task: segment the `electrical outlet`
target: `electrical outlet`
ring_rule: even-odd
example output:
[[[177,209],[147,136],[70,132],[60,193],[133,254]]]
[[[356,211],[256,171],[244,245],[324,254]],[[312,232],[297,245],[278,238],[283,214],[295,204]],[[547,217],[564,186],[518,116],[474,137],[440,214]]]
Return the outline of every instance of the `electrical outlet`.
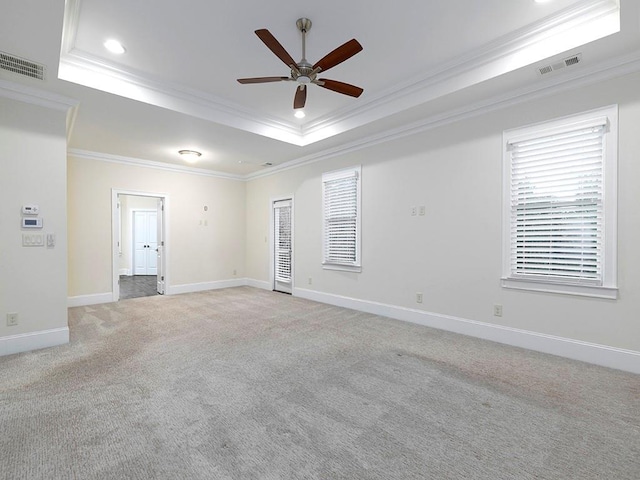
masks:
[[[419,214],[420,216],[424,216],[426,213],[426,205],[425,207],[424,205],[419,207]]]
[[[237,271],[235,268],[233,271],[233,275],[236,276],[237,275]]]
[[[7,313],[6,320],[7,327],[8,326],[14,326],[18,325],[18,313]]]
[[[501,317],[502,317],[503,313],[503,306],[499,304],[495,304],[493,309],[494,313],[494,316]]]
[[[412,206],[410,212],[411,212],[411,216],[416,216],[417,214],[417,208],[416,206]]]
[[[308,277],[308,284],[311,285],[312,283],[312,277]]]
[[[423,301],[423,294],[421,293],[416,293],[416,303],[422,303]]]

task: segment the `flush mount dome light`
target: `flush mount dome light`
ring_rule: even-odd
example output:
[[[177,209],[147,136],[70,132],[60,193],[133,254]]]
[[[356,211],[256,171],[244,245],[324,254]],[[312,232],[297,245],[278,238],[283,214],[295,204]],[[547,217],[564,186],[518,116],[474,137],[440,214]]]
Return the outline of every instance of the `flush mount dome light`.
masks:
[[[114,39],[109,39],[103,43],[106,49],[115,54],[123,54],[126,50],[122,44],[118,41]]]
[[[295,117],[300,119],[305,117],[305,112],[303,110],[299,109],[295,111],[294,115]]]
[[[178,152],[185,161],[189,163],[195,163],[202,154],[200,152],[192,150],[181,150]]]

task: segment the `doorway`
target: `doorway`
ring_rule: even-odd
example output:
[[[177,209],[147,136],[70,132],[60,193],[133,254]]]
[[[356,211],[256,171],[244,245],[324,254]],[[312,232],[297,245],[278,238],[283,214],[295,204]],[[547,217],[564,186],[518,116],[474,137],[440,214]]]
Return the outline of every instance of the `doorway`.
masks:
[[[112,220],[113,242],[113,301],[161,294],[165,293],[166,277],[166,255],[167,251],[165,225],[167,195],[139,192],[112,190],[112,202],[113,216]]]
[[[293,281],[293,198],[286,198],[272,201],[272,215],[271,224],[273,233],[272,238],[271,260],[272,270],[272,285],[274,291],[290,294],[292,293]]]

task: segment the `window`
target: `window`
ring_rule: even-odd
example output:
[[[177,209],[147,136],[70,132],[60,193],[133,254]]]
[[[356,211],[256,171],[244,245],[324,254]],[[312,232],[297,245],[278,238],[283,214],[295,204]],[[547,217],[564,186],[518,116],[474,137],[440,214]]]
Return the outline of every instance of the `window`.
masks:
[[[617,105],[607,108],[528,127],[506,131],[504,135],[503,274],[502,283],[504,287],[560,293],[616,298],[616,217],[617,187]]]
[[[322,175],[323,193],[323,264],[324,268],[355,271],[360,271],[361,264],[360,257],[360,188],[361,166],[327,173]]]

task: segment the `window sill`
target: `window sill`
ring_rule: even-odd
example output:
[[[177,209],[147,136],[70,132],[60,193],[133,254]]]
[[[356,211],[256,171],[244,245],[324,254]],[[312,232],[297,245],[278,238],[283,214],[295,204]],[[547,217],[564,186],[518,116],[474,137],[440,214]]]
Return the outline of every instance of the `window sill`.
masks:
[[[616,300],[617,299],[618,289],[614,287],[579,285],[565,284],[510,278],[501,278],[502,287],[512,289],[561,294],[583,296]]]
[[[323,263],[322,267],[326,270],[330,270],[343,271],[360,273],[361,271],[361,266],[351,265],[345,265],[335,264]]]

